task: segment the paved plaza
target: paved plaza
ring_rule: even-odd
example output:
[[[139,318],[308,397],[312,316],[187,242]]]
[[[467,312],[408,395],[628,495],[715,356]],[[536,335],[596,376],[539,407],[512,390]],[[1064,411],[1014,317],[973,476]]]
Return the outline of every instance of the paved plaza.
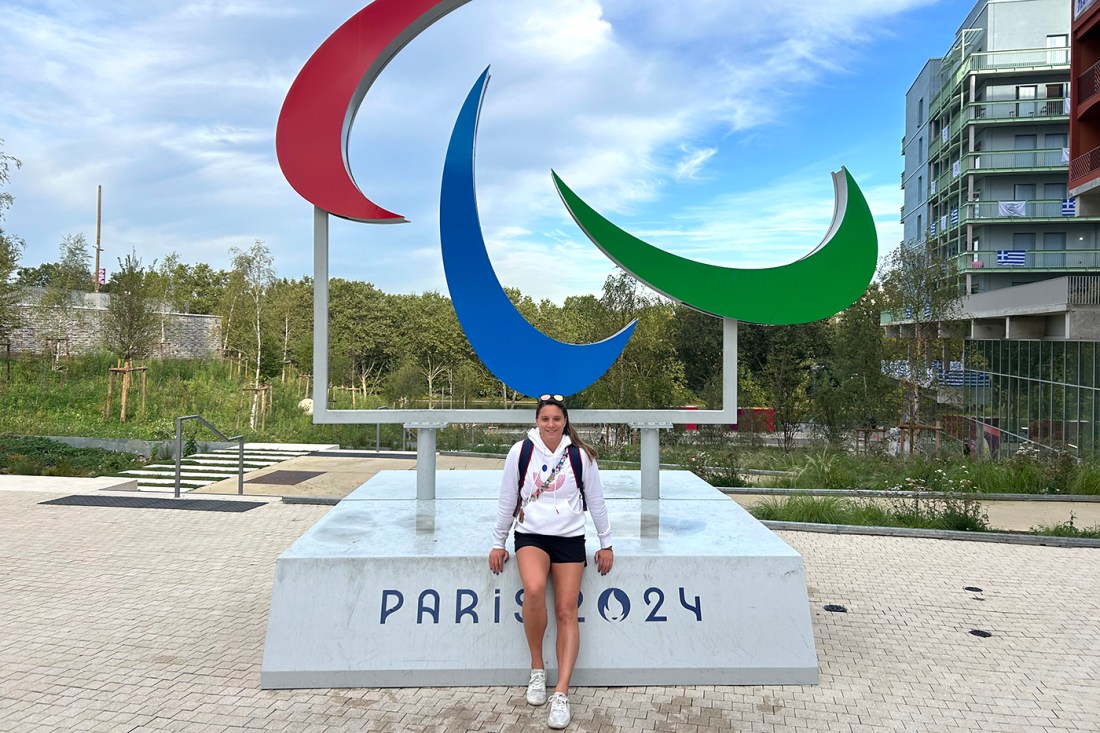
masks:
[[[258,689],[267,611],[276,557],[330,508],[274,502],[244,513],[40,505],[58,493],[0,490],[0,731],[464,731],[545,730],[545,710],[526,706],[522,687],[482,688],[267,691]],[[781,537],[804,555],[821,673],[820,685],[801,687],[687,687],[581,688],[573,691],[574,731],[941,731],[1100,731],[1100,551],[917,539],[784,532]],[[845,606],[847,613],[827,612],[825,605]]]

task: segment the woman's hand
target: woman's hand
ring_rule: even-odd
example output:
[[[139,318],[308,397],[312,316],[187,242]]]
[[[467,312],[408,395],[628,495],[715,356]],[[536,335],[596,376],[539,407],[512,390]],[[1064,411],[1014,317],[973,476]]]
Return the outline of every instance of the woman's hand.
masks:
[[[493,548],[489,554],[489,569],[495,574],[501,574],[504,564],[509,558],[509,554],[505,548]]]
[[[613,550],[609,548],[598,550],[595,554],[595,559],[598,571],[602,575],[608,574],[612,568],[614,560]]]

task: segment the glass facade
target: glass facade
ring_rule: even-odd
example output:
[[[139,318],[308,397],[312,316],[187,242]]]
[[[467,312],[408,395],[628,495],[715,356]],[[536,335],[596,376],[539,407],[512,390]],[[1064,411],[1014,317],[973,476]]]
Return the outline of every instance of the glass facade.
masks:
[[[1011,455],[1021,443],[1032,442],[1084,456],[1100,456],[1100,387],[1098,381],[1100,361],[1100,344],[1093,342],[1057,341],[976,340],[967,342],[966,369],[989,375],[989,380],[975,380],[977,384],[967,387],[967,413],[972,419],[969,438],[985,442],[981,448],[1001,456]]]

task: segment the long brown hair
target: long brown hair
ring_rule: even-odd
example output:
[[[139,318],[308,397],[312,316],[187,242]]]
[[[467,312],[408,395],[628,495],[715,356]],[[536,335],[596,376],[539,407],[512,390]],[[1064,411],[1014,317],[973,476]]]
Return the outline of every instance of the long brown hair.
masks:
[[[597,456],[596,450],[590,445],[583,441],[579,433],[575,428],[569,417],[567,408],[563,401],[551,397],[547,399],[540,399],[536,409],[536,422],[543,407],[547,405],[552,405],[560,408],[566,421],[565,432],[570,439],[572,444],[577,446],[587,454],[591,460],[596,460]]]

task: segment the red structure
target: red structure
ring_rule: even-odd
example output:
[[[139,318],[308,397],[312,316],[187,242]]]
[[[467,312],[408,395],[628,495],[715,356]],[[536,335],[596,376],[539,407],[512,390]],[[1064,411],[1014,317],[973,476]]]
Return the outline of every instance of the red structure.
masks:
[[[1100,0],[1072,0],[1073,16],[1071,36],[1071,99],[1069,144],[1070,148],[1069,178],[1068,183],[1069,195],[1078,197],[1078,215],[1094,215],[1100,212]]]

